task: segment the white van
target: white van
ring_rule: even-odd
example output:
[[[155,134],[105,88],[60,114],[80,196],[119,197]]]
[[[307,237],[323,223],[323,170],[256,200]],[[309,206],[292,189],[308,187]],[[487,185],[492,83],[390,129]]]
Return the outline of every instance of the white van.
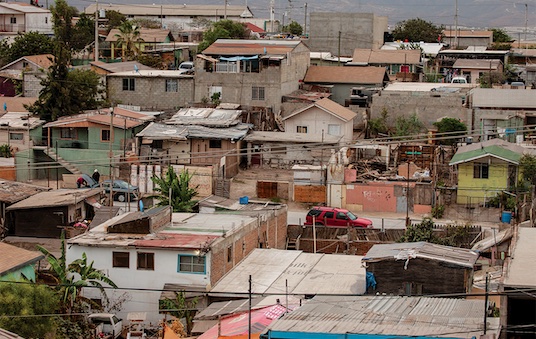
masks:
[[[463,84],[467,84],[467,81],[465,77],[454,77],[451,81],[451,83]]]

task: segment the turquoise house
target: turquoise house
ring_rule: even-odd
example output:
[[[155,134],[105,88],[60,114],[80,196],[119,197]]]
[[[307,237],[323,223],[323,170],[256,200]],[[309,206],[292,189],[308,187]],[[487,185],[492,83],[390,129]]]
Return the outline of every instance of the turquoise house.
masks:
[[[34,282],[36,281],[35,264],[45,258],[40,252],[31,251],[8,244],[4,242],[0,242],[0,281],[17,281],[26,280]]]

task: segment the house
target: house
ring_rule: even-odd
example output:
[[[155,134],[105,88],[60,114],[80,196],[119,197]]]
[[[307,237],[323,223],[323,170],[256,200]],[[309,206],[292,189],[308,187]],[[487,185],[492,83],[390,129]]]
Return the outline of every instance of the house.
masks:
[[[247,293],[249,288],[248,280],[251,276],[251,293],[261,295],[284,294],[308,296],[332,294],[345,295],[357,295],[364,294],[366,290],[365,268],[360,265],[362,257],[351,255],[308,253],[300,251],[289,251],[272,248],[268,249],[256,248],[211,288],[210,292],[216,295],[221,293],[227,297]]]
[[[29,113],[25,112],[7,112],[0,116],[0,144],[11,146],[12,154],[25,150],[31,149],[35,145],[40,145],[42,142],[42,127],[45,123],[45,121],[33,116]]]
[[[311,51],[320,52],[328,52],[342,56],[351,56],[355,48],[377,49],[382,46],[384,39],[384,33],[388,31],[388,16],[379,16],[373,13],[365,13],[349,12],[345,13],[337,12],[320,12],[314,11],[310,14],[309,25],[307,26],[309,35],[308,44]],[[343,41],[342,45],[338,41]]]
[[[360,101],[354,102],[351,100],[365,97],[369,98],[375,93],[382,89],[389,80],[389,77],[385,67],[365,66],[361,67],[349,66],[342,67],[324,66],[311,66],[308,69],[303,81],[305,85],[309,86],[313,90],[323,90],[331,93],[330,99],[341,105],[347,106],[351,104],[359,104]]]
[[[53,25],[51,12],[47,9],[29,4],[30,3],[14,2],[5,2],[0,4],[0,38],[13,37],[21,33],[32,32],[38,32],[42,34],[51,35],[53,34]]]
[[[503,65],[508,64],[508,55],[511,53],[507,50],[490,50],[485,47],[468,47],[465,49],[444,49],[439,52],[437,57],[438,59],[438,64],[440,68],[440,73],[445,73],[450,70],[451,70],[456,60],[461,59],[479,59],[484,61],[488,60],[497,60],[501,61]]]
[[[536,312],[533,310],[536,305],[536,301],[524,292],[536,286],[536,276],[532,270],[528,269],[533,261],[533,250],[536,239],[536,229],[532,228],[519,227],[515,233],[510,250],[509,255],[505,257],[506,261],[504,268],[503,279],[500,285],[500,290],[503,292],[501,296],[501,325],[510,328],[512,334],[521,338],[527,338],[531,336],[528,331],[532,332],[535,328],[534,321],[536,317]]]
[[[4,225],[6,218],[6,208],[13,204],[25,199],[35,194],[45,191],[49,191],[50,188],[15,181],[5,180],[0,180],[0,229],[3,229],[2,232],[5,230]],[[2,236],[0,233],[0,237]]]
[[[275,113],[279,112],[281,105],[281,97],[298,89],[300,82],[305,75],[309,64],[309,50],[305,44],[298,40],[241,40],[219,39],[198,55],[195,61],[195,101],[197,102],[213,100],[215,94],[220,102],[239,104],[243,106],[269,108],[271,112]]]
[[[241,140],[247,135],[251,125],[240,122],[241,110],[231,110],[215,108],[185,108],[180,110],[171,118],[161,123],[153,123],[136,135],[141,141],[140,156],[152,156],[155,160],[164,159],[164,163],[197,165],[201,166],[208,165],[221,166],[217,173],[225,178],[231,178],[238,173],[238,167],[240,163]]]
[[[333,55],[329,52],[310,52],[310,61],[311,65],[320,66],[343,66],[348,63],[352,61],[352,57],[344,57]]]
[[[58,177],[66,173],[91,173],[97,167],[102,174],[109,175],[110,148],[114,156],[123,155],[135,148],[134,137],[140,131],[151,121],[154,120],[154,116],[114,106],[112,115],[109,108],[72,116],[61,117],[55,121],[47,123],[43,127],[47,129],[47,147],[36,147],[36,151],[58,163],[62,166]],[[50,174],[34,168],[32,174],[34,178],[40,177],[45,178]],[[32,156],[30,162],[39,162],[40,157]],[[80,162],[80,159],[91,159],[91,163]]]
[[[407,296],[418,295],[448,294],[455,293],[462,294],[471,292],[473,272],[474,266],[478,258],[478,254],[468,249],[451,247],[423,242],[416,242],[412,243],[377,244],[372,247],[363,258],[363,262],[368,272],[373,274],[377,284],[375,288],[367,291],[371,294],[382,293]]]
[[[454,30],[450,29],[446,29],[442,31],[441,40],[442,42],[451,46],[455,49],[461,48],[474,47],[485,47],[483,48],[491,47],[493,43],[493,30],[460,30],[462,29]]]
[[[484,316],[486,309],[484,300],[470,300],[450,298],[410,297],[404,297],[375,295],[377,296],[316,296],[297,309],[284,315],[269,326],[261,336],[265,338],[279,339],[326,338],[346,338],[350,339],[367,338],[395,338],[408,339],[415,338],[428,339],[444,337],[460,339],[484,338],[484,333],[497,338],[502,330],[498,319]],[[482,325],[486,320],[486,327]]]
[[[39,93],[42,88],[41,79],[46,73],[51,65],[53,64],[54,56],[49,54],[24,56],[4,66],[0,70],[0,79],[3,78],[2,89],[0,93],[4,96],[13,96],[17,95],[16,90],[16,86],[22,82],[22,94],[26,97],[38,97]]]
[[[138,106],[145,110],[166,110],[182,108],[189,105],[194,99],[194,92],[198,92],[195,88],[193,75],[182,74],[176,70],[133,70],[108,74],[106,79],[108,96],[110,100],[121,104]]]
[[[100,75],[107,75],[113,73],[118,73],[132,71],[137,69],[140,70],[150,70],[155,71],[156,69],[142,64],[136,61],[128,61],[109,63],[104,62],[100,61],[91,61],[90,66],[91,70]]]
[[[389,50],[410,49],[417,48],[421,50],[422,56],[423,72],[428,73],[439,73],[438,63],[436,58],[440,51],[444,49],[447,45],[443,43],[414,42],[413,42],[394,41],[396,42],[384,42],[384,44],[381,48],[381,50]]]
[[[450,161],[449,166],[457,166],[457,175],[458,179],[457,188],[457,204],[463,204],[474,205],[484,203],[501,192],[511,190],[517,185],[520,175],[519,161],[523,154],[535,152],[516,144],[497,138],[460,147]]]
[[[0,281],[29,281],[34,282],[36,281],[35,266],[36,263],[45,258],[40,252],[30,251],[0,241],[0,253],[3,253],[0,257]],[[1,337],[1,331],[0,333],[0,339]]]
[[[351,62],[346,64],[348,66],[372,66],[385,67],[389,76],[392,80],[409,81],[415,81],[419,80],[419,73],[422,73],[421,49],[400,49],[396,50],[370,49],[355,49],[353,53],[353,57]]]
[[[140,310],[140,303],[144,305],[148,322],[157,323],[162,318],[159,312],[159,300],[168,297],[174,291],[197,292],[199,296],[197,307],[203,309],[208,304],[207,293],[211,287],[253,250],[260,247],[285,248],[287,207],[281,204],[278,210],[256,211],[249,215],[221,213],[172,213],[168,206],[151,209],[144,212],[131,212],[115,217],[79,236],[68,240],[67,262],[80,257],[85,252],[89,261],[93,261],[96,268],[106,271],[108,276],[122,290],[109,290],[108,294],[112,303],[118,300],[124,300],[119,316],[124,317],[127,313]],[[88,297],[101,298],[98,291],[89,289],[83,292]]]
[[[8,235],[24,237],[59,238],[62,230],[70,226],[79,221],[87,219],[91,220],[94,214],[94,208],[98,208],[102,190],[98,189],[63,189],[51,191],[40,192],[7,207],[6,225],[8,229]]]
[[[354,120],[358,114],[327,98],[323,98],[305,107],[282,117],[285,133],[311,134],[318,136],[328,135],[338,137],[341,145],[349,144],[353,139],[353,134]]]
[[[485,74],[496,73],[496,72],[503,73],[503,65],[500,60],[494,60],[464,59],[457,59],[453,66],[454,69],[459,70],[457,73],[465,77],[468,83],[479,83],[480,78]]]
[[[164,43],[169,43],[174,41],[174,38],[170,30],[167,29],[139,28],[139,37],[134,42],[140,53],[144,52],[147,48],[147,46],[153,46]],[[112,59],[116,59],[124,55],[126,47],[124,41],[120,46],[117,42],[121,40],[121,33],[119,29],[113,27],[108,34],[105,41],[110,44],[109,55],[105,49],[102,53],[104,57],[108,57]]]

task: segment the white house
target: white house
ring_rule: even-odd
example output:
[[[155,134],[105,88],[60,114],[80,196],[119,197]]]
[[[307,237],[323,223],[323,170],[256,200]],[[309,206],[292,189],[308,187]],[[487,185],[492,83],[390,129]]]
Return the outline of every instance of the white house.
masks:
[[[353,137],[353,121],[357,114],[350,110],[327,98],[323,98],[306,107],[296,110],[287,116],[283,117],[285,133],[299,133],[310,134],[318,136],[326,135],[340,137],[340,144],[346,144],[351,142]]]
[[[47,9],[31,5],[29,3],[13,2],[2,2],[0,5],[0,37],[3,38],[15,36],[20,33],[31,32],[40,32],[38,33],[53,35],[53,30],[51,16],[51,12]]]

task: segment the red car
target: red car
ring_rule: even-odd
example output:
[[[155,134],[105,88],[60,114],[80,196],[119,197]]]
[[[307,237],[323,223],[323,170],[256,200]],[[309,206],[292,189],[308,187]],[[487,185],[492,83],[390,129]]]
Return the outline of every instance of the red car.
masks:
[[[313,207],[308,213],[306,217],[305,225],[313,225],[313,216],[316,225],[331,227],[346,227],[350,226],[353,227],[372,228],[372,221],[368,219],[358,217],[351,212],[345,209],[330,207]]]

